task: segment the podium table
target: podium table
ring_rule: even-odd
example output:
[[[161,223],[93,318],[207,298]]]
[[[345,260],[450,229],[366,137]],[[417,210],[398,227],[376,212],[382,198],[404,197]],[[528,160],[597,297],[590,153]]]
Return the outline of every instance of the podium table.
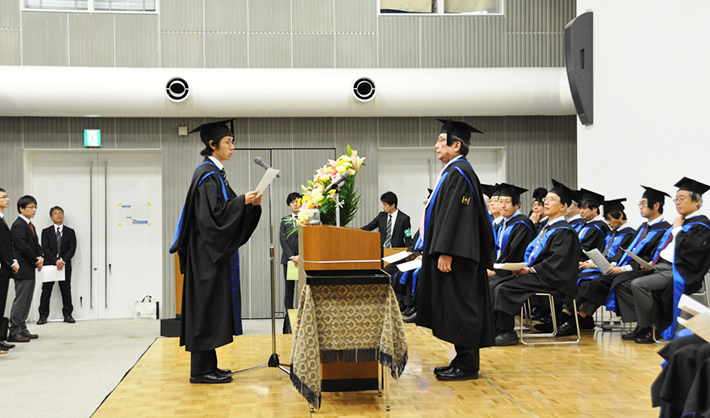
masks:
[[[398,303],[389,283],[389,275],[379,269],[380,261],[380,234],[356,229],[325,226],[300,227],[299,234],[302,261],[300,268],[301,293],[291,356],[291,378],[296,389],[316,408],[320,407],[321,391],[338,391],[378,389],[378,363],[390,369],[391,376],[398,378],[407,363],[407,343]],[[314,238],[318,243],[309,242]]]

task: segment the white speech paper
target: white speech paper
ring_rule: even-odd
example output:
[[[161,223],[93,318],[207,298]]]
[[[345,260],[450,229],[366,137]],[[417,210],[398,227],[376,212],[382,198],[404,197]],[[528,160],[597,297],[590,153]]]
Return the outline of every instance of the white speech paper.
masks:
[[[280,172],[280,170],[272,169],[274,168],[270,168],[266,170],[266,171],[255,190],[258,192],[258,195],[262,195],[266,189],[273,180]]]
[[[43,283],[50,282],[61,281],[65,281],[65,269],[60,270],[59,271],[55,265],[44,265],[41,271],[36,273],[41,276],[41,280]]]
[[[397,266],[398,269],[403,272],[416,269],[416,268],[420,268],[422,265],[422,260],[420,259],[416,259],[411,261],[399,264]]]

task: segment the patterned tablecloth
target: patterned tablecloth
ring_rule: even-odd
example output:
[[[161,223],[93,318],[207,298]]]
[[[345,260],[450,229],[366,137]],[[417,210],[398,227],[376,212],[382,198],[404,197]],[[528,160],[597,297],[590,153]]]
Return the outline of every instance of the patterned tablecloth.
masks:
[[[405,332],[398,303],[390,285],[384,284],[373,285],[342,285],[304,286],[299,301],[299,307],[296,328],[294,332],[291,359],[291,379],[295,387],[314,407],[319,408],[321,401],[321,353],[324,364],[338,360],[345,362],[372,361],[376,360],[391,370],[391,375],[396,379],[402,374],[407,362],[407,345]]]

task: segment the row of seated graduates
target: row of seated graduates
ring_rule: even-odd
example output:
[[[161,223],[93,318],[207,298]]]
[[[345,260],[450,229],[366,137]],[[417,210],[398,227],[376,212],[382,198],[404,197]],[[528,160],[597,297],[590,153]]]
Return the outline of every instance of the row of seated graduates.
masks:
[[[483,187],[489,197],[489,209],[493,217],[497,263],[526,262],[526,267],[513,272],[499,269],[489,271],[489,282],[497,332],[496,345],[513,345],[519,342],[514,330],[514,317],[524,302],[539,292],[551,293],[556,299],[558,336],[577,334],[577,323],[581,329],[594,329],[593,313],[602,306],[617,313],[624,322],[637,322],[637,328],[621,337],[640,343],[652,343],[660,337],[653,334],[653,326],[663,331],[663,338],[672,339],[676,331],[677,301],[683,293],[689,294],[698,290],[710,265],[710,220],[697,212],[702,203],[702,195],[710,186],[685,177],[675,184],[678,189],[675,201],[678,214],[671,223],[663,218],[663,209],[667,193],[645,186],[638,207],[645,221],[635,230],[626,223],[624,199],[604,200],[604,196],[586,189],[575,191],[554,180],[550,192],[540,187],[533,192],[533,211],[529,217],[519,212],[520,195],[528,190],[508,184]],[[601,273],[584,252],[596,249],[613,265],[610,270]],[[540,314],[546,307],[539,301],[533,313],[544,322],[535,326],[537,331],[548,332],[552,330],[551,320]],[[654,270],[644,269],[622,248],[653,264]],[[573,299],[577,307],[577,321],[573,315]],[[602,204],[604,209],[603,218],[599,212]]]

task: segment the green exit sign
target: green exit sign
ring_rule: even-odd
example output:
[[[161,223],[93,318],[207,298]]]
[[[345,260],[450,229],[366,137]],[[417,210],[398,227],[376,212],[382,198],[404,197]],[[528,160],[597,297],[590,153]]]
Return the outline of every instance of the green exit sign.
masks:
[[[84,129],[84,147],[101,147],[101,131],[97,129]]]

